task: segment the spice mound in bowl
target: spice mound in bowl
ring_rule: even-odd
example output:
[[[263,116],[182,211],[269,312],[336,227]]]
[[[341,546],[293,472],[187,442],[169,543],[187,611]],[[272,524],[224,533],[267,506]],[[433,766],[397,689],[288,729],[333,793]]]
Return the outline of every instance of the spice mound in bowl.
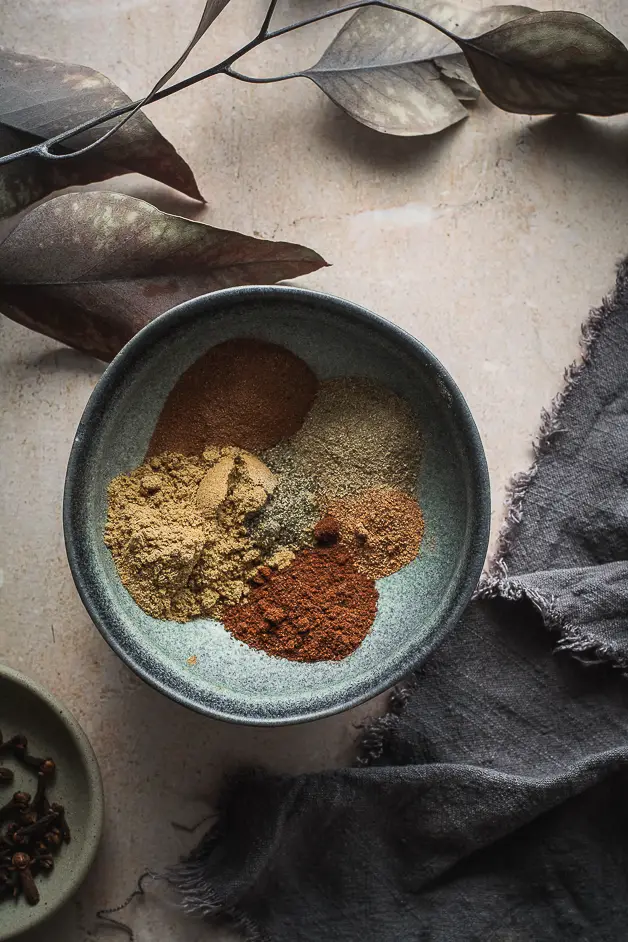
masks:
[[[219,617],[225,607],[240,600],[263,558],[249,535],[247,522],[268,500],[276,484],[275,476],[255,456],[234,447],[209,447],[199,456],[168,453],[152,457],[129,474],[119,476],[110,483],[108,515],[104,539],[112,554],[121,580],[139,606],[150,616],[184,622],[199,616]],[[279,551],[267,560],[274,566],[285,565],[293,556],[282,557]]]
[[[294,289],[233,289],[191,302],[171,311],[137,335],[107,370],[83,418],[69,467],[64,517],[70,564],[85,602],[104,636],[139,673],[169,695],[212,715],[258,723],[292,722],[336,711],[377,693],[422,659],[453,621],[470,595],[483,562],[488,530],[488,489],[482,448],[464,400],[444,370],[421,345],[391,325],[347,303]]]
[[[219,619],[234,638],[270,655],[300,661],[338,660],[351,654],[366,637],[378,611],[375,579],[391,575],[418,557],[424,529],[423,515],[416,500],[421,442],[418,423],[408,403],[389,388],[363,377],[333,378],[319,383],[312,369],[291,351],[264,341],[237,338],[210,349],[181,376],[165,402],[149,446],[149,457],[129,474],[118,475],[110,484],[105,538],[121,580],[137,604],[150,616],[184,622],[203,616]],[[338,522],[334,540],[319,524],[330,517]],[[238,448],[235,442],[244,442],[258,454]]]

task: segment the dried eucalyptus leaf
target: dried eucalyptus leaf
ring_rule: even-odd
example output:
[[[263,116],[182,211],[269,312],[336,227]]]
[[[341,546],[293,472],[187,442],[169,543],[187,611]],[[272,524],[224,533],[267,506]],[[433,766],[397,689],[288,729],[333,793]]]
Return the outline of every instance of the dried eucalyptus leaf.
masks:
[[[143,325],[173,305],[206,292],[237,285],[272,283],[312,272],[327,264],[316,252],[297,244],[266,241],[163,213],[150,204],[126,195],[100,191],[69,193],[51,200],[30,211],[0,246],[0,310],[15,321],[88,354],[109,361]]]
[[[568,12],[534,13],[461,44],[479,86],[490,100],[505,111],[528,114],[579,113],[606,116],[628,112],[628,50],[621,41],[594,20],[581,14]]]
[[[106,77],[87,67],[61,63],[57,61],[0,50],[0,154],[6,154],[44,140],[100,113],[129,102],[129,98]],[[0,218],[10,216],[37,200],[60,188],[104,180],[125,173],[138,172],[171,186],[195,199],[202,199],[190,167],[143,113],[139,113],[95,152],[67,161],[50,162],[34,158],[28,158],[0,167]],[[97,139],[109,125],[103,125],[72,139],[73,148]]]
[[[471,69],[463,53],[435,57],[434,63],[439,71],[441,77],[448,85],[460,101],[473,101],[479,98],[481,91],[474,77]]]
[[[436,133],[467,117],[469,112],[458,100],[478,97],[479,90],[473,74],[456,44],[432,27],[402,13],[375,7],[368,7],[358,11],[343,27],[316,65],[302,73],[313,81],[338,105],[360,122],[380,132],[404,136]],[[426,15],[457,35],[472,37],[530,12],[528,7],[510,5],[490,7],[482,11],[468,11],[443,1],[408,0],[408,8]]]

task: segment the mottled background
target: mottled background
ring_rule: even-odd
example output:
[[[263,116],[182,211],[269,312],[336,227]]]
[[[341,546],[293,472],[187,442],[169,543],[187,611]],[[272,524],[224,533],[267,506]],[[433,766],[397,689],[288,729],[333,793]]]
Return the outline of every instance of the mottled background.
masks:
[[[306,80],[265,87],[246,86],[219,76],[150,108],[149,115],[191,164],[209,203],[204,209],[157,184],[132,176],[106,185],[148,198],[164,209],[258,235],[300,241],[321,252],[333,266],[300,281],[362,303],[414,333],[440,357],[466,394],[485,442],[494,490],[494,523],[499,524],[504,490],[511,472],[526,465],[539,413],[560,387],[562,369],[577,353],[579,322],[612,284],[614,264],[628,249],[625,208],[628,191],[628,122],[624,120],[546,120],[504,115],[483,101],[467,121],[434,139],[383,138],[349,120]],[[172,818],[193,822],[205,813],[224,771],[253,760],[287,772],[333,766],[349,759],[361,720],[381,708],[381,702],[305,727],[260,731],[223,725],[185,711],[142,684],[120,663],[90,623],[78,599],[66,564],[61,525],[61,501],[65,467],[74,430],[102,366],[5,320],[0,325],[2,425],[0,659],[42,681],[71,708],[88,733],[101,762],[107,798],[105,837],[96,865],[78,897],[47,927],[24,940],[80,942],[92,937],[95,910],[124,898],[141,868],[166,864],[191,842],[188,836],[170,831]],[[201,0],[26,0],[20,5],[4,1],[0,14],[3,44],[20,51],[83,63],[103,71],[134,97],[141,96],[188,42],[202,6]],[[181,917],[158,893],[128,911],[139,942],[192,942],[232,938]],[[252,36],[263,14],[263,0],[234,0],[185,65],[186,74],[211,64]],[[250,64],[270,72],[313,62],[336,27],[329,22],[264,47]],[[628,6],[621,0],[558,0],[536,4],[543,9],[573,7],[598,18],[624,39],[628,38]],[[279,0],[278,22],[289,22],[323,9],[321,0]]]

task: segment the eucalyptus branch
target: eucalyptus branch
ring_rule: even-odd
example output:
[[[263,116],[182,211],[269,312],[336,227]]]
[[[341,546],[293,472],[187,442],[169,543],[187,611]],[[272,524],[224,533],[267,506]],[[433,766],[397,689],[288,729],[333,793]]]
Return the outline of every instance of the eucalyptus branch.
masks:
[[[121,126],[147,104],[162,100],[180,91],[215,75],[223,74],[248,83],[262,84],[282,81],[301,76],[299,72],[268,78],[257,78],[237,72],[230,67],[246,54],[264,43],[318,22],[366,7],[373,6],[405,14],[434,28],[460,46],[463,40],[428,16],[387,0],[358,0],[333,10],[326,11],[290,25],[270,30],[270,24],[278,0],[271,0],[260,30],[256,37],[216,65],[189,77],[164,89],[159,84],[145,97],[110,110],[44,141],[7,155],[0,156],[0,165],[7,164],[24,157],[37,157],[50,160],[65,160],[85,154],[101,144],[119,130]],[[114,119],[126,115],[124,120],[111,128],[97,140],[79,150],[62,153],[52,153],[51,148],[64,143],[75,136]]]
[[[276,8],[278,0],[271,0],[258,35],[261,38],[265,38],[268,32],[272,18]]]

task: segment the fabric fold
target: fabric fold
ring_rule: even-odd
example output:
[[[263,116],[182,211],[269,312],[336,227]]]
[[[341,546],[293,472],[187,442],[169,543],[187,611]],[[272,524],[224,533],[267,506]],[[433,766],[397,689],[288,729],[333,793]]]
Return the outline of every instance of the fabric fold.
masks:
[[[190,912],[231,918],[252,942],[503,942],[623,942],[628,936],[628,690],[623,670],[628,666],[628,266],[620,267],[615,295],[584,325],[582,361],[567,371],[565,388],[544,418],[532,468],[513,483],[508,518],[495,561],[458,626],[397,696],[394,711],[364,734],[367,766],[292,777],[245,772],[224,786],[218,826],[168,875]]]
[[[558,633],[557,649],[573,652],[588,660],[607,660],[624,669],[628,667],[628,562],[620,562],[570,569],[548,570],[512,576],[505,574],[482,579],[476,597],[486,599],[499,597],[505,600],[518,601],[525,598],[537,608],[546,627]]]

